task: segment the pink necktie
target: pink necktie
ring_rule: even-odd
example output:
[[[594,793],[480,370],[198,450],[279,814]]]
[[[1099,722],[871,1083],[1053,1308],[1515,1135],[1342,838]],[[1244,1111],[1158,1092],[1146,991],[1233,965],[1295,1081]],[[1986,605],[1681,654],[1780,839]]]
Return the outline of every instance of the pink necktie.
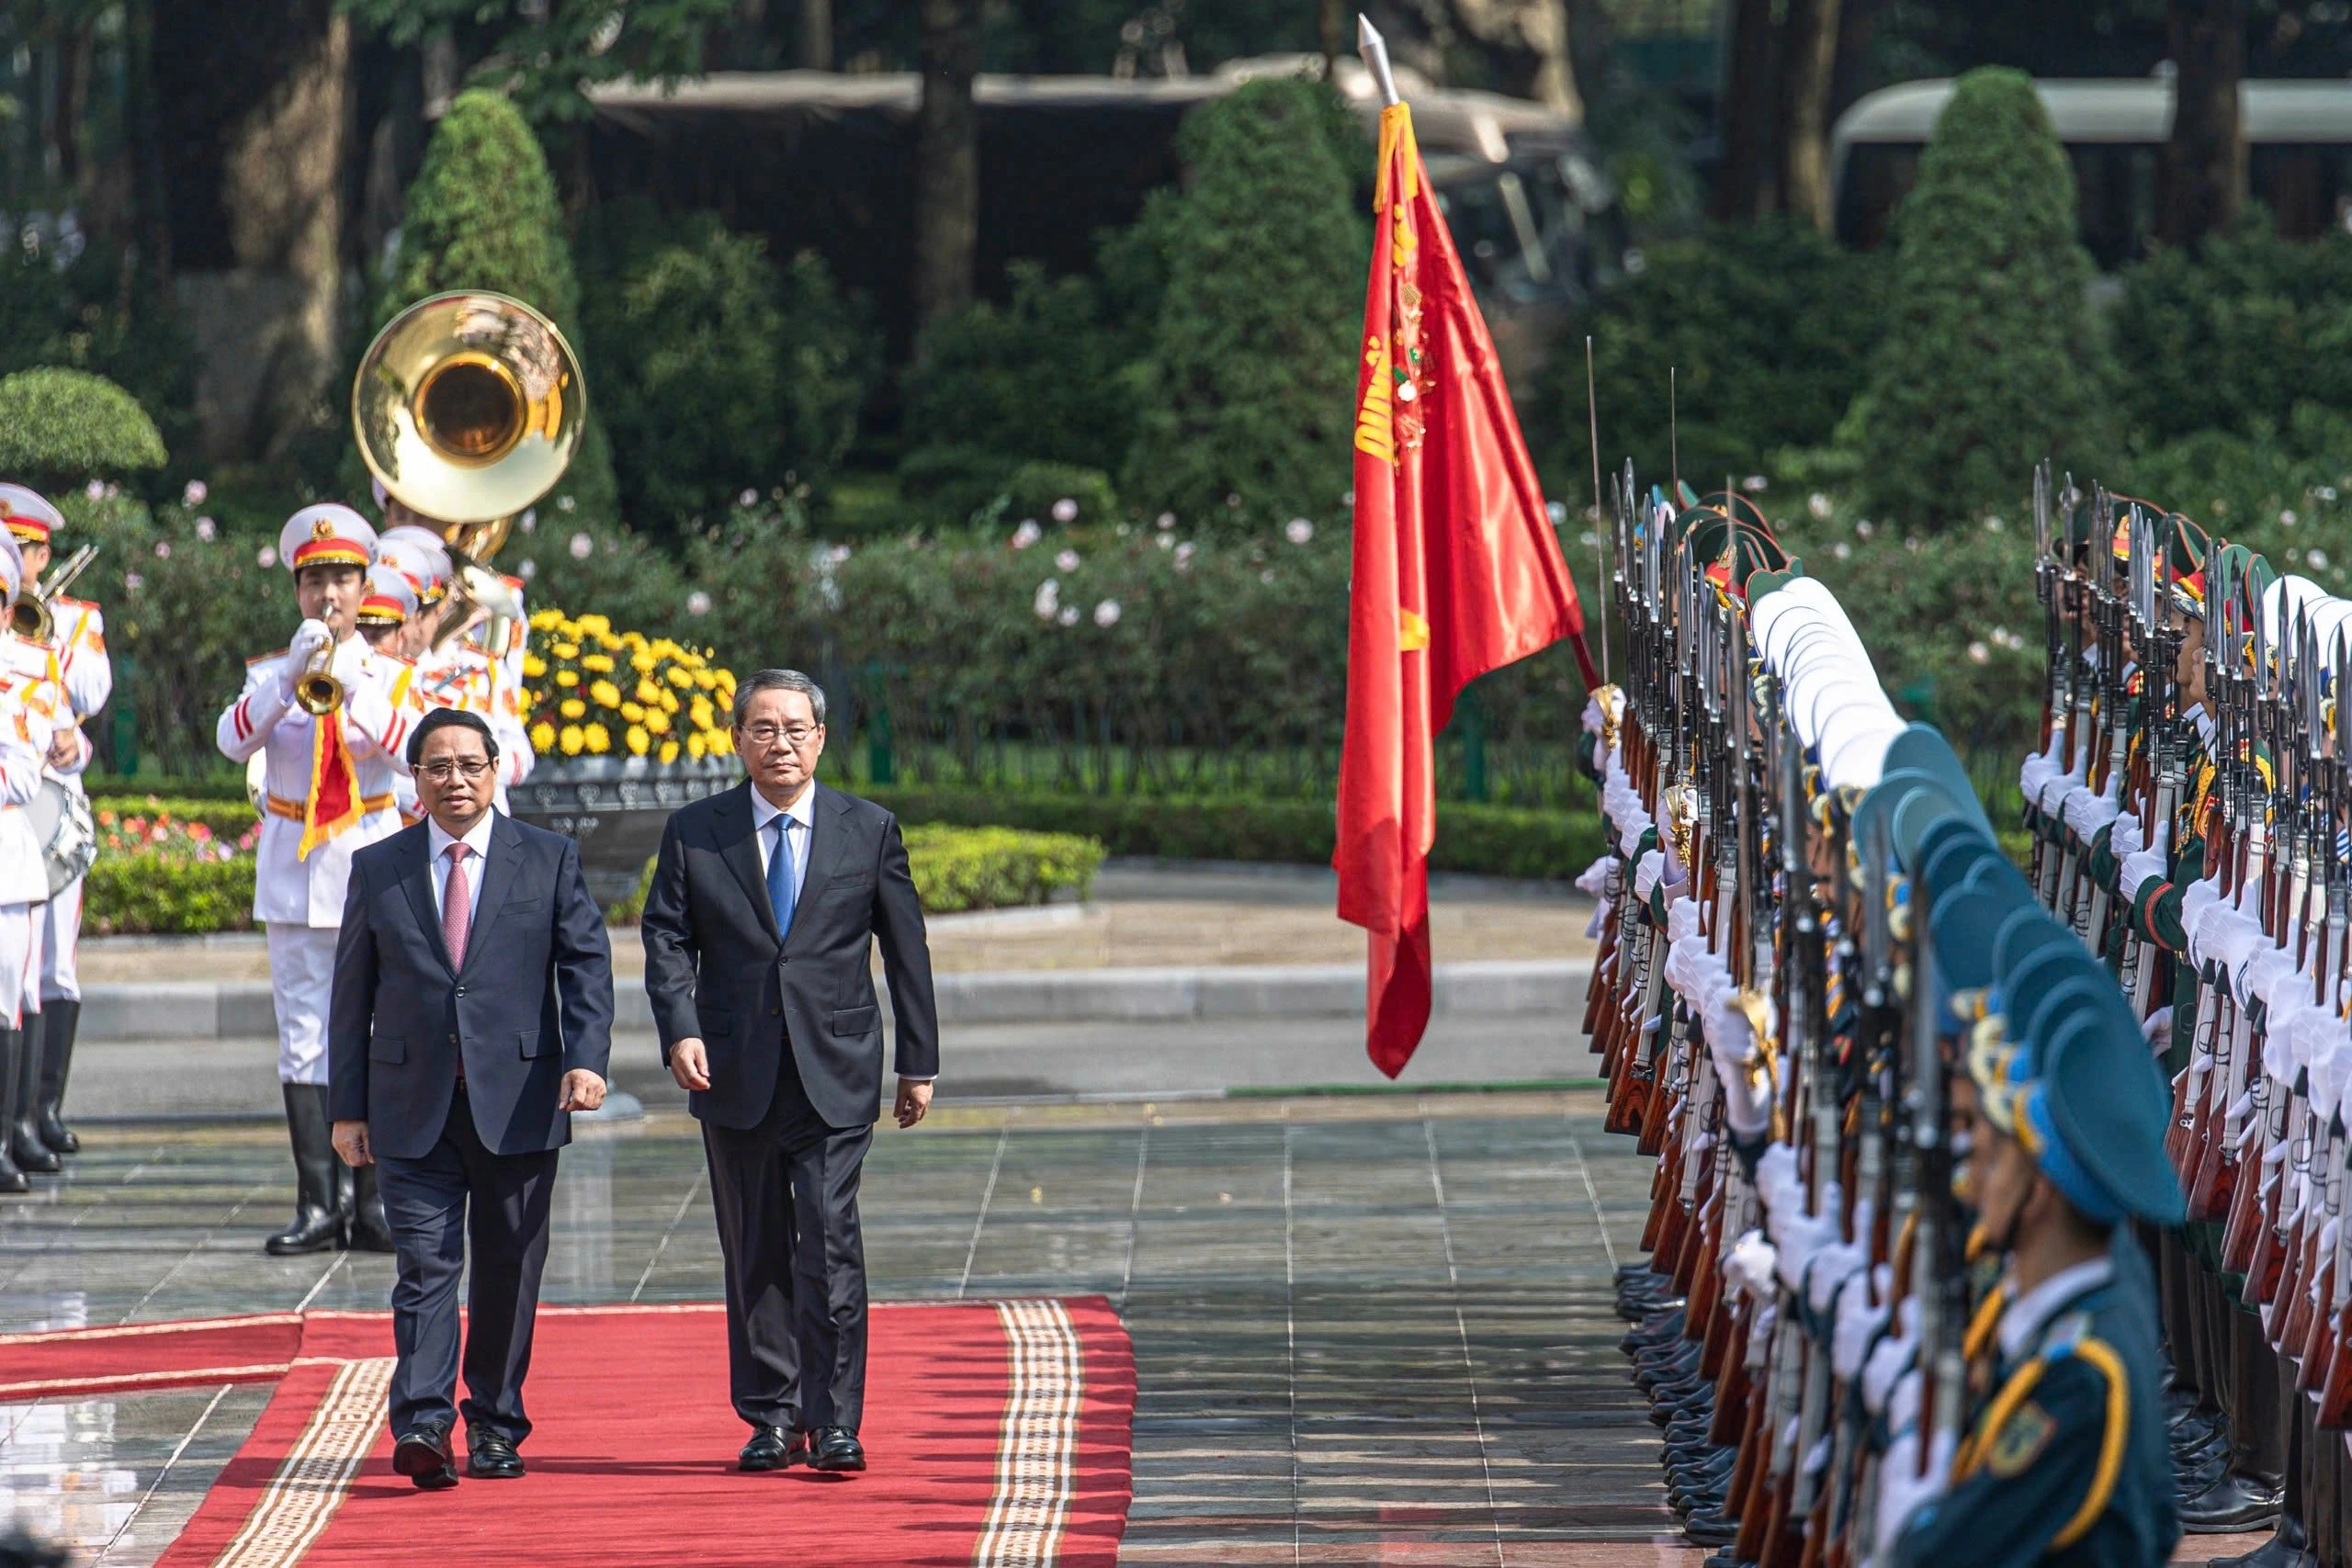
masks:
[[[463,842],[456,842],[446,852],[452,860],[444,892],[441,927],[453,969],[463,969],[470,925],[470,894],[464,863],[470,848]]]

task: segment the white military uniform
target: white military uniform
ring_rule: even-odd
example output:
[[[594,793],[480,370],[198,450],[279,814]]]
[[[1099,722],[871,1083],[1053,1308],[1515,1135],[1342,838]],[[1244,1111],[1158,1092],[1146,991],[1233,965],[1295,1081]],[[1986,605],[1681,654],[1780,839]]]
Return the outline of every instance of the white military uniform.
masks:
[[[96,604],[60,596],[51,602],[54,626],[51,646],[58,660],[65,702],[75,725],[85,722],[105,706],[111,694],[113,679],[105,642],[102,613]],[[40,998],[78,999],[80,996],[76,961],[84,897],[84,880],[78,877],[49,900],[41,940],[41,961]],[[83,791],[82,776],[95,750],[85,734],[80,767],[51,770],[77,794]]]
[[[266,926],[280,1043],[279,1077],[286,1083],[323,1085],[329,1080],[325,1033],[334,953],[351,860],[356,850],[401,829],[393,780],[407,768],[402,753],[411,723],[391,694],[406,670],[401,661],[376,653],[355,632],[335,647],[330,668],[345,691],[342,709],[319,720],[294,701],[294,685],[304,672],[290,649],[252,661],[243,693],[220,716],[216,739],[221,753],[236,761],[266,756],[254,916]],[[355,511],[326,502],[294,513],[281,540],[281,559],[292,570],[324,562],[368,566],[375,533]],[[319,731],[330,722],[341,742],[339,758]],[[345,809],[333,820],[322,819],[338,797]]]
[[[36,936],[36,908],[49,897],[44,851],[23,807],[38,795],[63,696],[54,676],[55,663],[45,649],[23,645],[11,630],[0,629],[0,1019],[9,1030],[20,1027],[28,992],[38,995],[39,956]],[[12,601],[23,583],[23,562],[15,535],[0,529],[0,601]]]

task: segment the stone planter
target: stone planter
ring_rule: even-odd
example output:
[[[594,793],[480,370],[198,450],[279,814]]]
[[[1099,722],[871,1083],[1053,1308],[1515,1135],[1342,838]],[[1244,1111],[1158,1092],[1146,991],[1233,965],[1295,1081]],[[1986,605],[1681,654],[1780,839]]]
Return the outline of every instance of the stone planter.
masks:
[[[743,776],[734,757],[662,764],[643,757],[540,758],[528,779],[509,792],[511,811],[517,819],[570,836],[579,843],[589,893],[607,907],[630,896],[658,847],[669,815],[679,807],[730,787]]]

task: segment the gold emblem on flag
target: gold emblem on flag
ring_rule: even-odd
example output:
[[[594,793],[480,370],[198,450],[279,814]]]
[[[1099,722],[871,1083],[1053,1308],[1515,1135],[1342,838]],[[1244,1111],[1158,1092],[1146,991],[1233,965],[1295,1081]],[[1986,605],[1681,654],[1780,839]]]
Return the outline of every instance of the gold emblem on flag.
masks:
[[[1392,466],[1396,461],[1394,440],[1394,408],[1389,389],[1390,365],[1385,344],[1378,336],[1368,337],[1363,356],[1370,370],[1360,406],[1354,443],[1357,449]]]
[[[1399,605],[1399,650],[1403,652],[1425,650],[1430,646],[1430,630],[1429,623],[1424,616],[1408,607]]]

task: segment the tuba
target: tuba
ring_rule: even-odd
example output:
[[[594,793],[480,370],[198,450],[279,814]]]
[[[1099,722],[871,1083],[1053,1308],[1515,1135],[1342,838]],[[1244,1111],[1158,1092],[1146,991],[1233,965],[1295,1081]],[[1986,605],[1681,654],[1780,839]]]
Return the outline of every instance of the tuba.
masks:
[[[555,486],[575,454],[585,429],[586,389],[577,356],[554,323],[533,307],[504,295],[477,290],[438,294],[406,308],[379,332],[363,356],[351,394],[355,434],[363,461],[389,494],[441,533],[456,569],[451,598],[487,608],[493,614],[492,647],[521,606],[488,562],[506,538],[515,516]]]

